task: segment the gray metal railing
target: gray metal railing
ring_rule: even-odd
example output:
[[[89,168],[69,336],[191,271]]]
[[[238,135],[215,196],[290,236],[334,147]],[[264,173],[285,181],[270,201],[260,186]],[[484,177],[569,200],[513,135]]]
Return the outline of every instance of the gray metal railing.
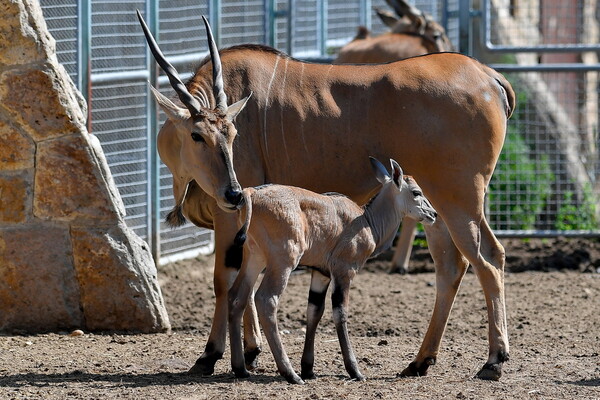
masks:
[[[141,10],[170,61],[187,77],[207,52],[205,35],[200,16],[208,15],[220,46],[251,42],[270,44],[297,57],[328,58],[339,47],[354,37],[358,25],[363,24],[376,33],[384,32],[385,28],[373,11],[373,7],[387,7],[384,0],[243,0],[183,0],[175,2],[164,0],[82,0],[41,0],[47,23],[57,42],[58,57],[90,104],[90,130],[100,139],[126,208],[128,225],[150,244],[155,255],[163,260],[212,250],[212,232],[189,225],[171,231],[162,221],[172,205],[170,173],[157,157],[155,135],[165,118],[153,108],[146,81],[155,81],[170,94],[170,88],[153,63],[135,17],[135,9]],[[501,235],[568,234],[587,235],[600,233],[598,225],[589,229],[575,229],[584,225],[571,215],[574,208],[581,211],[598,192],[598,161],[587,160],[578,172],[588,174],[590,187],[570,182],[572,175],[563,171],[570,161],[547,145],[556,134],[557,125],[551,126],[552,115],[540,116],[540,107],[534,104],[533,96],[547,108],[557,107],[550,97],[540,98],[546,89],[533,87],[529,79],[534,73],[542,86],[557,81],[568,81],[563,87],[582,87],[582,82],[594,82],[599,66],[574,62],[570,65],[553,63],[531,67],[517,62],[494,64],[497,69],[506,72],[521,97],[518,114],[510,121],[511,140],[518,133],[520,142],[506,148],[493,182],[488,210],[494,229]],[[550,51],[548,47],[515,45],[508,42],[500,27],[508,12],[490,6],[493,2],[510,7],[508,0],[487,0],[481,14],[469,9],[466,0],[417,0],[416,6],[445,24],[449,36],[457,48],[467,49],[473,16],[480,15],[489,50],[510,54],[523,51]],[[585,94],[559,95],[563,118],[577,119],[575,132],[569,140],[585,138],[598,148],[596,119],[589,115],[594,90],[586,84]],[[521,171],[526,186],[546,190],[546,186],[531,183],[550,179],[550,192],[541,199],[517,186],[506,178],[522,167],[515,164],[514,157],[528,162],[533,173],[528,175]],[[597,43],[573,41],[559,48],[579,52],[598,47]],[[536,215],[524,222],[516,216],[525,213]],[[577,117],[577,109],[585,109],[586,118]],[[566,144],[576,148],[584,142]],[[576,104],[566,104],[567,100],[580,101]],[[562,225],[557,222],[558,217],[565,219]]]

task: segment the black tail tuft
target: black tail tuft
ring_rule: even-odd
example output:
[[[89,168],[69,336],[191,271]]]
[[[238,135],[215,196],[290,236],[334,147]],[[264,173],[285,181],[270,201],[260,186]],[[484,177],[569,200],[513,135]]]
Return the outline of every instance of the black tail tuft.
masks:
[[[182,209],[180,205],[177,205],[168,213],[165,219],[166,222],[170,227],[175,228],[181,226],[185,224],[186,220],[182,212]]]
[[[246,227],[244,226],[238,232],[235,237],[233,243],[229,248],[226,253],[225,258],[225,266],[231,268],[238,270],[241,268],[243,257],[243,248],[244,244],[247,239],[246,231]]]

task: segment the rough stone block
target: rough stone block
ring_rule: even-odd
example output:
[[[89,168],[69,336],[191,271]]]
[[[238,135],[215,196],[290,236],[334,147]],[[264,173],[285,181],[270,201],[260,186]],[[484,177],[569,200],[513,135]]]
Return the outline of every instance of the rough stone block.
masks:
[[[0,170],[12,170],[32,168],[34,166],[35,150],[35,145],[32,140],[26,137],[11,126],[0,120]]]
[[[0,223],[14,224],[26,222],[31,212],[31,190],[33,183],[32,174],[28,171],[24,171],[16,174],[12,173],[0,173]]]
[[[36,170],[34,196],[34,215],[39,218],[69,221],[84,219],[94,221],[109,221],[118,222],[118,213],[107,189],[105,181],[100,173],[96,158],[91,151],[86,139],[79,134],[42,142],[38,146],[36,158]]]
[[[0,301],[2,308],[0,315],[0,331],[17,329],[34,332],[81,327],[84,321],[79,305],[79,292],[72,261],[71,249],[68,228],[42,224],[33,226],[23,225],[17,228],[0,228]]]
[[[39,141],[80,132],[81,126],[81,112],[77,103],[73,104],[73,99],[65,93],[65,81],[50,67],[43,70],[39,69],[25,70],[8,70],[0,75],[0,103],[35,141]],[[65,106],[72,106],[69,112]]]
[[[55,42],[48,32],[40,8],[33,5],[28,1],[5,0],[0,3],[0,38],[4,38],[0,42],[0,64],[6,64],[10,65],[31,63],[33,61],[42,61],[48,58],[55,53]]]
[[[87,328],[93,330],[117,329],[148,332],[153,331],[161,331],[171,328],[157,281],[157,271],[146,244],[122,224],[109,229],[93,228],[73,228],[71,232],[75,267],[81,291],[81,304],[85,317]]]

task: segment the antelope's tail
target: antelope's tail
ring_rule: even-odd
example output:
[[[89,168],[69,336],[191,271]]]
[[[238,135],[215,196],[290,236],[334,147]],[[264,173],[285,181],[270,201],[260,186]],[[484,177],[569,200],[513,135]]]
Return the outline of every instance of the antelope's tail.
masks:
[[[251,221],[252,211],[251,188],[243,190],[244,203],[241,213],[245,213],[245,216],[243,224],[235,236],[232,244],[228,249],[225,256],[225,266],[239,270],[243,260],[243,248],[247,238],[247,232]]]

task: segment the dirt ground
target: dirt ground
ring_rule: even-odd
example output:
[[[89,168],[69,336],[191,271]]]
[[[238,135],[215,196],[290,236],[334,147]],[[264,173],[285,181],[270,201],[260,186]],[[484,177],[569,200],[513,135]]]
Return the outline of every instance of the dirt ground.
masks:
[[[474,274],[468,273],[462,284],[446,331],[437,365],[431,367],[428,377],[398,379],[397,374],[412,360],[424,335],[434,301],[435,281],[431,259],[425,249],[416,248],[411,263],[412,272],[407,275],[388,275],[386,258],[370,262],[358,276],[352,287],[349,329],[360,367],[368,379],[364,382],[349,381],[344,369],[328,305],[317,336],[315,370],[319,378],[302,386],[290,385],[279,377],[267,345],[260,357],[259,367],[248,380],[235,380],[229,368],[228,351],[218,363],[214,376],[201,378],[185,374],[203,349],[208,333],[214,305],[211,256],[166,265],[159,268],[159,277],[173,327],[172,333],[141,335],[87,332],[75,338],[66,332],[37,335],[0,335],[0,399],[11,399],[308,399],[600,399],[600,241],[596,239],[545,239],[541,240],[503,240],[507,250],[506,290],[511,356],[499,383],[472,379],[487,358],[487,319],[483,294]],[[303,340],[309,273],[294,273],[282,302],[279,317],[284,343],[294,366],[298,371]]]

